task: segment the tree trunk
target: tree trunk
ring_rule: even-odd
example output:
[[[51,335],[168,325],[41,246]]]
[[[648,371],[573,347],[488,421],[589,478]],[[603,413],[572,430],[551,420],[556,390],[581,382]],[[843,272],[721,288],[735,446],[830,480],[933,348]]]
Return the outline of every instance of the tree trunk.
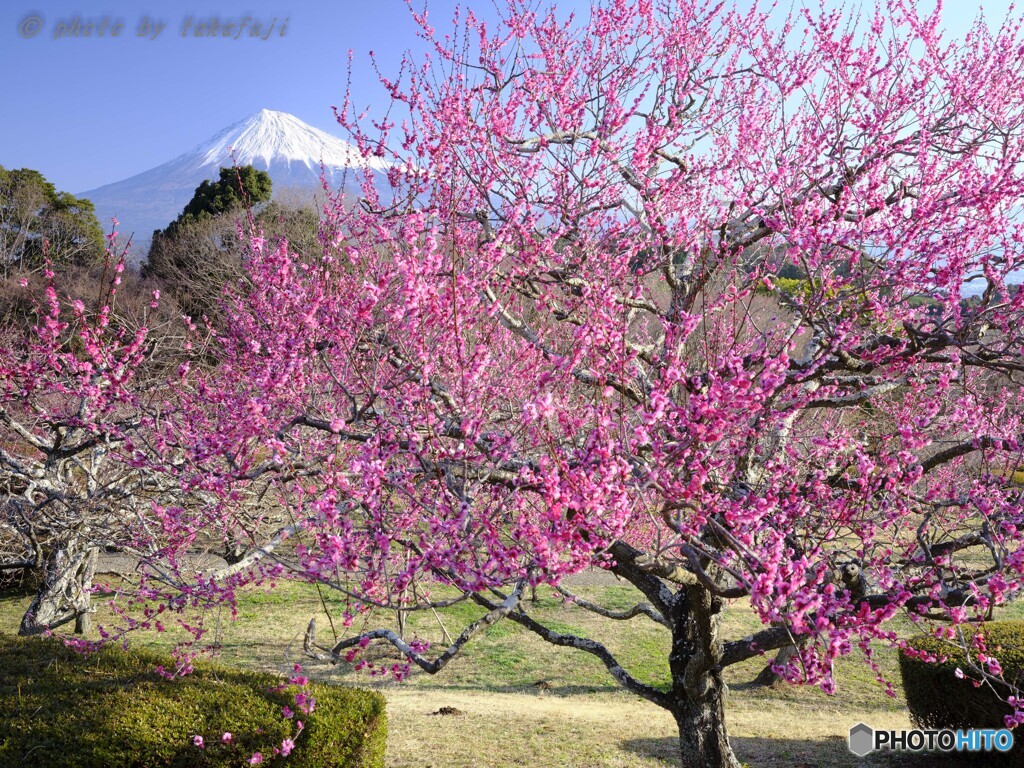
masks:
[[[233,565],[241,561],[245,556],[247,552],[247,548],[244,542],[229,532],[226,536],[223,550],[221,554],[225,561],[229,565]]]
[[[673,645],[669,660],[673,682],[674,714],[679,730],[682,768],[742,768],[729,743],[724,716],[724,700],[727,693],[721,666],[723,646],[719,628],[723,602],[701,586],[690,586],[681,591],[673,615]]]
[[[29,606],[19,628],[19,635],[37,635],[75,620],[75,633],[85,634],[89,628],[90,593],[98,554],[97,548],[73,541],[58,545],[45,563],[45,573],[42,585]]]
[[[741,768],[741,764],[735,756],[728,739],[724,716],[723,692],[720,688],[700,701],[684,703],[680,710],[674,713],[679,732],[680,748],[683,768]]]
[[[753,681],[754,685],[763,686],[774,686],[784,682],[785,678],[772,667],[782,667],[788,665],[793,659],[799,655],[799,648],[795,645],[791,644],[780,649],[774,660],[766,666],[757,676]]]

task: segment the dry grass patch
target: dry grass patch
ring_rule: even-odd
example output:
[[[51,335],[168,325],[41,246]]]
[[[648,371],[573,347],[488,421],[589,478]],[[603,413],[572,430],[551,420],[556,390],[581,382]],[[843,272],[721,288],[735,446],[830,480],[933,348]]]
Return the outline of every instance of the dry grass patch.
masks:
[[[675,724],[667,712],[627,695],[589,694],[566,697],[537,693],[492,693],[447,689],[430,690],[394,687],[386,691],[389,719],[388,765],[394,768],[510,768],[523,765],[577,768],[584,765],[605,768],[663,768],[665,764],[659,755],[634,752],[626,745],[639,744],[653,735],[658,740],[674,740]],[[454,706],[466,714],[453,716],[431,715],[442,706]]]

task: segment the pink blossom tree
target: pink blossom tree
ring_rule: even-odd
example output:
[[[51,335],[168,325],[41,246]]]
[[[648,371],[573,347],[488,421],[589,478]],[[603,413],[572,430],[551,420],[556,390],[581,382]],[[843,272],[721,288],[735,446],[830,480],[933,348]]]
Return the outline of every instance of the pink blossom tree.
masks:
[[[375,121],[344,103],[337,116],[366,154],[390,159],[396,199],[382,202],[368,181],[362,206],[334,208],[325,230],[323,259],[302,261],[253,237],[249,262],[252,287],[233,300],[215,369],[185,378],[173,445],[187,447],[193,481],[221,500],[215,511],[167,510],[170,526],[220,525],[252,541],[249,557],[199,590],[220,599],[259,562],[344,591],[356,606],[415,610],[437,604],[424,585],[444,583],[486,612],[438,656],[387,628],[360,633],[322,651],[337,659],[374,641],[390,643],[426,672],[438,672],[480,630],[498,620],[512,620],[551,643],[595,655],[622,686],[674,714],[683,766],[737,766],[725,727],[723,667],[785,647],[797,647],[779,673],[832,691],[834,659],[900,640],[886,623],[901,612],[947,636],[1020,591],[1024,500],[1009,478],[1021,466],[1024,295],[1012,281],[1024,258],[1020,203],[1024,180],[1024,43],[1015,20],[992,32],[979,21],[962,41],[943,39],[937,14],[921,14],[910,0],[888,0],[858,22],[824,7],[783,18],[688,0],[601,3],[583,21],[536,13],[514,0],[494,27],[463,11],[455,35],[437,35],[425,16],[416,16],[433,51],[384,83],[393,107]],[[670,688],[634,677],[601,643],[545,627],[522,600],[524,590],[595,566],[609,570],[639,590],[637,607],[623,613],[576,601],[612,620],[645,615],[671,632]],[[266,539],[231,511],[248,484],[271,478],[290,520]],[[749,604],[765,628],[749,637],[723,637],[720,618],[735,600]]]
[[[36,324],[27,328],[12,322],[0,332],[0,480],[5,494],[0,519],[0,570],[33,569],[40,577],[39,588],[20,625],[20,634],[39,634],[74,621],[77,633],[87,631],[97,553],[104,546],[131,548],[143,526],[148,502],[159,489],[159,478],[128,461],[125,450],[144,425],[142,400],[145,384],[138,375],[155,347],[144,322],[132,328],[112,312],[125,263],[109,250],[103,292],[89,308],[83,301],[61,298],[55,285],[55,274],[47,267],[44,303],[36,307]]]

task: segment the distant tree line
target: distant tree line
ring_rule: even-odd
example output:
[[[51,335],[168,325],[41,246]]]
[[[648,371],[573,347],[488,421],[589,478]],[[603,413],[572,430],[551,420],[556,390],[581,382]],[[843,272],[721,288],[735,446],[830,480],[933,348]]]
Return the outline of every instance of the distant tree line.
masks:
[[[239,236],[239,226],[249,216],[274,248],[285,237],[292,251],[308,257],[319,251],[319,215],[311,200],[271,201],[272,181],[268,173],[250,166],[221,168],[217,180],[203,180],[178,216],[164,229],[156,230],[139,269],[127,268],[121,279],[117,307],[136,318],[149,311],[154,289],[161,293],[160,312],[167,319],[183,315],[217,324],[223,287],[242,279],[246,244]],[[101,299],[105,271],[114,267],[107,260],[103,226],[98,222],[92,201],[59,190],[38,171],[25,168],[10,170],[0,166],[0,268],[3,272],[0,288],[0,318],[24,323],[33,321],[33,304],[38,302],[44,285],[43,268],[48,261],[59,290],[90,305]],[[19,284],[25,280],[31,285],[28,292]]]

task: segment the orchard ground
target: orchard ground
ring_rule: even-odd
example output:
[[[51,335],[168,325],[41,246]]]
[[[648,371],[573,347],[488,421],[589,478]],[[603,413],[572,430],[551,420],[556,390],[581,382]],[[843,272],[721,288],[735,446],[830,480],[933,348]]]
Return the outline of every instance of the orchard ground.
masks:
[[[319,642],[327,643],[332,635],[324,604],[335,619],[344,607],[342,599],[300,584],[280,584],[274,592],[250,594],[240,602],[238,620],[231,623],[226,611],[206,617],[220,644],[220,661],[244,667],[285,672],[298,660],[317,679],[382,689],[388,699],[388,765],[394,768],[509,768],[520,765],[607,768],[652,768],[679,764],[676,725],[669,713],[618,688],[601,665],[583,653],[553,647],[510,622],[501,622],[471,642],[447,668],[433,678],[417,670],[405,681],[380,680],[346,665],[333,666],[303,657],[302,638],[310,618],[317,618]],[[771,767],[817,768],[958,765],[932,756],[875,755],[861,761],[847,751],[846,732],[860,720],[875,727],[898,728],[911,726],[900,688],[895,652],[881,648],[878,657],[884,676],[896,686],[897,698],[890,698],[857,654],[842,661],[838,670],[839,692],[832,697],[810,687],[753,688],[749,684],[765,662],[756,658],[726,670],[730,691],[727,709],[731,737],[738,756],[753,768]],[[555,598],[550,589],[540,588],[537,603],[526,606],[555,629],[581,631],[606,643],[628,668],[646,680],[668,683],[666,631],[641,617],[624,622],[609,622]],[[413,615],[406,631],[441,646],[443,624],[453,636],[483,611],[466,602],[437,612]],[[570,587],[582,597],[615,609],[632,606],[634,591],[604,574],[577,577]],[[0,632],[15,633],[29,596],[7,594],[0,597]],[[758,628],[754,615],[738,606],[726,613],[726,630],[733,636]],[[176,637],[171,633],[137,633],[132,642],[159,649],[171,646]],[[366,657],[376,664],[389,666],[400,659],[382,648]],[[1001,618],[1024,617],[1024,604],[1001,610]],[[393,623],[393,616],[381,616],[365,628]],[[434,715],[441,707],[455,707],[461,714]],[[108,616],[100,599],[96,623]]]

